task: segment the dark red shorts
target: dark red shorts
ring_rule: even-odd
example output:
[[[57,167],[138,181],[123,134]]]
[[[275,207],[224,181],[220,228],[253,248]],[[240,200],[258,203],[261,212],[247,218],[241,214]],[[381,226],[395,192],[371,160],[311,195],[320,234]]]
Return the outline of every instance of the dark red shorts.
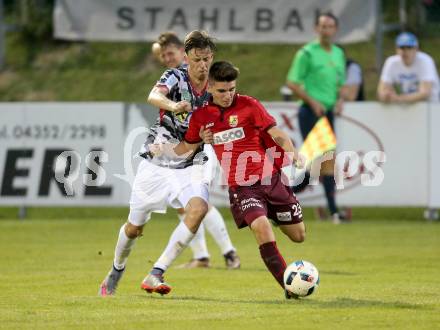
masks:
[[[261,185],[260,181],[251,186],[238,186],[229,188],[229,195],[231,212],[238,228],[242,228],[248,226],[257,218],[261,216],[266,216],[277,224],[282,225],[293,224],[302,222],[302,212],[301,207],[293,192],[283,184],[279,173],[275,173],[272,177],[270,185]]]

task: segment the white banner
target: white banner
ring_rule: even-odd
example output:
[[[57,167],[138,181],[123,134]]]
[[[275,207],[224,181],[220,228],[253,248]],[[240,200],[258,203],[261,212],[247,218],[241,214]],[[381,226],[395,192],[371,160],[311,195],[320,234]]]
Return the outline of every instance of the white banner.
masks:
[[[123,129],[123,109],[121,103],[0,103],[0,205],[115,205],[129,202],[120,180],[114,177],[111,173],[120,173],[122,161],[122,152],[124,140]],[[59,154],[65,156],[58,159]],[[71,185],[67,179],[73,180]],[[68,179],[64,176],[69,172]]]
[[[431,208],[440,208],[440,128],[440,104],[431,104],[429,107],[429,132],[430,136],[429,151],[429,179],[428,183],[429,187],[429,196],[428,206]]]
[[[412,106],[385,106],[381,104],[372,102],[347,103],[343,115],[335,120],[338,144],[337,155],[337,173],[339,173],[339,188],[337,192],[337,199],[340,205],[355,206],[395,206],[399,205],[414,206],[427,205],[428,201],[430,181],[428,173],[429,149],[428,120],[427,104],[422,103]],[[264,103],[276,119],[279,126],[289,133],[296,146],[300,146],[302,142],[297,117],[297,106],[291,103]],[[318,183],[297,196],[303,205],[326,205],[323,187]],[[212,194],[213,203],[228,203],[225,190],[218,187]],[[379,185],[375,185],[374,179],[378,180]]]
[[[146,128],[153,124],[157,116],[157,110],[145,104],[101,103],[0,103],[0,205],[32,205],[127,206],[133,179],[140,159],[135,157],[145,139]],[[440,207],[440,178],[438,169],[440,165],[440,132],[437,128],[440,123],[440,105],[430,105],[422,103],[410,106],[385,106],[378,102],[347,103],[343,116],[336,120],[336,130],[338,141],[338,183],[337,198],[340,205],[355,206],[421,206]],[[297,121],[297,107],[295,103],[272,102],[265,105],[283,130],[287,131],[296,145],[300,146],[302,142]],[[317,183],[298,196],[303,205],[325,205],[322,186]],[[211,201],[217,205],[228,205],[226,186],[220,186],[217,179],[211,194]],[[74,151],[58,158],[61,152]],[[69,195],[69,181],[73,184]],[[106,153],[93,153],[99,149]]]
[[[314,23],[317,12],[330,11],[340,19],[338,39],[342,43],[368,40],[374,31],[376,16],[376,0],[315,0],[303,1],[281,0],[226,0],[222,1],[212,0],[147,0],[57,0],[54,12],[54,34],[56,38],[72,40],[131,41],[154,41],[160,33],[169,30],[176,31],[182,38],[189,32],[196,29],[208,30],[220,42],[300,43],[305,43],[315,38]]]

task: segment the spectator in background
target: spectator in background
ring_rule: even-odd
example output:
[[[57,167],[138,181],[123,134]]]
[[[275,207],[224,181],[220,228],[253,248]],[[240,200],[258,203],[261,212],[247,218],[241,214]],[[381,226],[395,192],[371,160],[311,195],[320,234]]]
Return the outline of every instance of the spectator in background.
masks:
[[[319,38],[302,47],[296,54],[287,76],[287,85],[302,102],[299,111],[299,123],[302,136],[304,141],[320,117],[326,116],[333,127],[334,115],[340,114],[343,108],[345,88],[345,57],[343,51],[332,42],[338,28],[338,20],[332,13],[322,13],[317,17],[315,28]],[[339,224],[342,219],[335,200],[334,158],[322,163],[320,172],[330,213],[335,224]],[[294,191],[299,192],[309,181],[311,175],[307,172],[303,183],[295,187]]]
[[[210,255],[207,246],[205,236],[205,227],[214,239],[223,254],[227,268],[232,269],[238,269],[240,266],[240,260],[232,243],[222,216],[216,207],[210,204],[209,210],[194,237],[189,244],[193,254],[193,258],[187,263],[178,266],[178,268],[204,268],[210,266]],[[175,33],[169,31],[161,34],[152,46],[152,51],[161,63],[169,69],[177,68],[186,63],[186,57],[183,43]],[[179,219],[183,221],[185,214],[184,208],[181,208],[177,210]],[[217,162],[213,152],[210,153],[214,166]]]
[[[280,90],[281,97],[282,95],[282,100],[288,102],[288,101],[292,101],[293,95],[293,93],[291,89],[285,84],[281,86],[279,92]]]
[[[161,34],[158,38],[157,42],[153,43],[152,47],[152,51],[155,56],[162,64],[168,68],[176,68],[185,63],[186,63],[184,46],[183,43],[175,33],[169,31]]]
[[[398,53],[387,58],[383,67],[377,92],[380,101],[388,103],[412,103],[420,101],[435,102],[439,102],[440,94],[440,89],[439,76],[434,61],[431,56],[423,52],[419,51],[419,46],[417,38],[414,34],[407,32],[401,32],[396,39],[396,52]],[[438,211],[434,209],[427,209],[424,213],[425,218],[432,220],[438,219]]]
[[[388,103],[411,103],[421,101],[439,102],[439,78],[434,61],[431,56],[423,52],[419,51],[417,38],[414,34],[407,32],[402,32],[396,39],[396,52],[398,53],[387,58],[383,67],[377,92],[380,101]]]
[[[151,52],[153,56],[156,60],[162,64],[163,64],[163,62],[161,56],[161,49],[160,45],[157,41],[153,43],[151,47]]]
[[[346,101],[365,101],[364,81],[362,69],[359,63],[354,60],[350,58],[346,58],[346,80],[345,84],[346,88]],[[293,96],[293,91],[286,85],[280,86],[280,93],[282,97],[283,101],[291,101]],[[343,50],[345,55],[345,49],[339,45],[339,47]]]
[[[354,60],[350,58],[346,58],[346,75],[345,88],[346,86],[345,99],[347,101],[365,101],[364,82],[362,69],[359,63]]]

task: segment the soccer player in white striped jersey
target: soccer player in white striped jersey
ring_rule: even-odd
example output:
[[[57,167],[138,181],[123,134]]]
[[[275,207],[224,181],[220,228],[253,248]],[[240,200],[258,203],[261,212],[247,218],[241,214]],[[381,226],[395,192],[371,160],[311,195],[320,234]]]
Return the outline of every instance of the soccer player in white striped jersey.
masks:
[[[120,230],[112,268],[100,287],[100,294],[104,296],[114,294],[124,270],[130,252],[137,237],[141,235],[145,224],[150,218],[152,212],[165,212],[168,205],[177,208],[185,207],[185,217],[174,230],[164,251],[142,283],[141,288],[150,293],[168,294],[172,288],[164,281],[163,274],[193,238],[208,210],[208,192],[209,174],[202,171],[211,168],[204,163],[210,158],[200,150],[199,154],[183,160],[175,160],[164,157],[152,157],[150,146],[172,140],[182,141],[187,129],[192,111],[206,104],[210,96],[206,89],[207,85],[209,67],[212,62],[216,45],[206,33],[199,31],[193,31],[186,37],[184,45],[188,65],[166,71],[151,92],[148,98],[149,103],[161,109],[157,123],[150,128],[150,132],[140,154],[145,158],[139,166],[132,190],[128,222],[123,225]]]
[[[213,205],[209,205],[209,210],[203,221],[200,225],[199,229],[194,237],[189,244],[193,254],[193,258],[188,262],[178,266],[178,268],[202,268],[210,266],[210,255],[207,246],[205,236],[205,228],[211,234],[219,248],[225,260],[226,267],[230,269],[238,269],[240,266],[240,260],[232,243],[230,238],[221,213]],[[154,43],[156,51],[155,55],[160,61],[164,65],[170,69],[177,68],[182,65],[186,65],[185,51],[183,43],[175,33],[169,31],[161,34],[158,38],[157,42]],[[184,219],[184,208],[177,209],[178,216],[181,221]],[[210,162],[212,162],[214,172],[217,162],[214,156],[211,156]]]

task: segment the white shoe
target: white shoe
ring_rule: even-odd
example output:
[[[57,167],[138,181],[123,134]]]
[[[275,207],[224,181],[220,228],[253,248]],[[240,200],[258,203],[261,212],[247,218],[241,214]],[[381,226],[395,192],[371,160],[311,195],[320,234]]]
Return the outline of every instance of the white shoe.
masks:
[[[167,294],[171,291],[171,287],[164,281],[163,275],[158,275],[148,274],[145,278],[141,284],[141,289],[142,289],[149,293],[154,293],[152,292],[158,293],[162,295]]]
[[[334,213],[332,216],[332,223],[336,225],[338,225],[342,223],[342,220],[339,214],[338,213]]]
[[[176,266],[177,269],[184,269],[203,268],[209,268],[210,266],[210,262],[209,258],[202,258],[200,259],[191,259],[189,262]]]

